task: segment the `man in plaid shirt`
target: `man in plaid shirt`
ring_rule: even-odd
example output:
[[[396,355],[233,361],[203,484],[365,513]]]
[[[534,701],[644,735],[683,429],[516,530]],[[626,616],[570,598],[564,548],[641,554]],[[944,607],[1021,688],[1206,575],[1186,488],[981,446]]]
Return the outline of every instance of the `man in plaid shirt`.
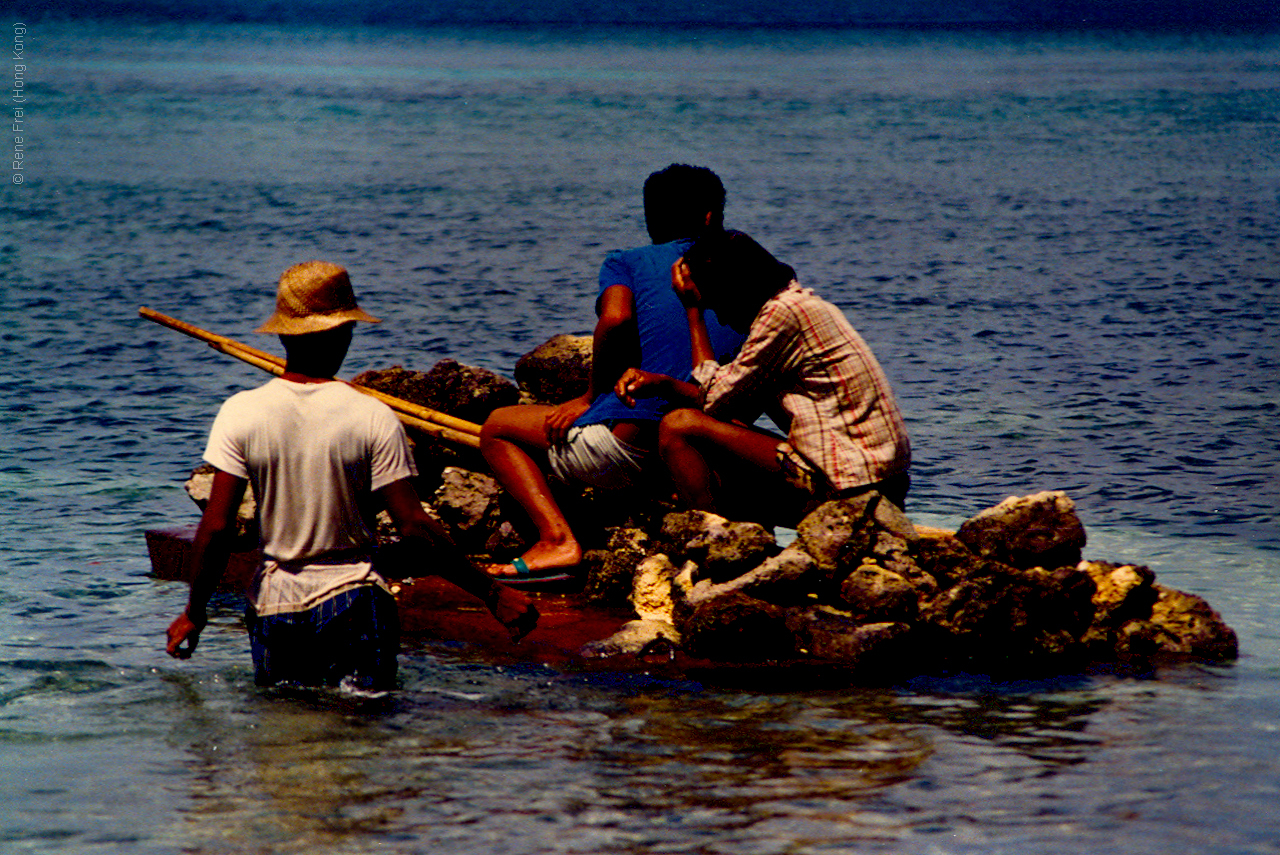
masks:
[[[875,490],[902,507],[909,486],[910,442],[888,381],[871,351],[838,308],[797,284],[793,271],[744,233],[729,231],[703,238],[673,268],[673,285],[686,308],[693,342],[694,384],[630,369],[620,379],[615,390],[625,402],[659,392],[678,396],[699,407],[675,410],[662,421],[658,447],[683,499],[695,508],[721,511],[736,498],[747,509],[760,505],[772,518],[792,517],[816,502]],[[748,338],[735,360],[719,365],[707,346],[702,311],[711,307],[727,325],[747,332]],[[751,424],[764,411],[787,432],[786,439]]]

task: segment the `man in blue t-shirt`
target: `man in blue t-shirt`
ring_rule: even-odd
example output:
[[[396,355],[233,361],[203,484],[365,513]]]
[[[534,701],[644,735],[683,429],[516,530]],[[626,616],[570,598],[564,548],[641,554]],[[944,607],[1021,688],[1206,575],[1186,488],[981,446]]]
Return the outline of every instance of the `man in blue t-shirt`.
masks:
[[[584,395],[559,405],[523,405],[495,410],[481,431],[481,451],[500,483],[528,512],[540,539],[513,563],[490,566],[491,575],[511,583],[565,579],[581,559],[582,550],[550,490],[548,478],[564,484],[580,483],[608,489],[639,487],[648,458],[655,451],[658,423],[673,404],[658,397],[641,400],[635,408],[623,404],[613,392],[614,383],[628,367],[679,377],[690,377],[691,345],[685,310],[672,288],[671,267],[701,234],[722,229],[725,192],[720,179],[709,168],[675,164],[648,176],[644,186],[645,218],[652,245],[609,254],[601,268],[590,387]],[[745,336],[721,324],[710,312],[705,316],[712,345],[722,359],[733,357]]]

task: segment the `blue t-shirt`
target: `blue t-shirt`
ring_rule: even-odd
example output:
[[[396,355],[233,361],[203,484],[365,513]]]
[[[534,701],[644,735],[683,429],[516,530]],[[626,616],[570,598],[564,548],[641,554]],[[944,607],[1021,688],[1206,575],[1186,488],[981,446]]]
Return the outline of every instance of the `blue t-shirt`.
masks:
[[[602,266],[599,279],[599,295],[614,285],[626,286],[633,295],[641,358],[640,369],[688,381],[692,380],[692,351],[686,312],[671,284],[671,267],[694,243],[686,239],[609,253]],[[590,407],[574,424],[580,426],[616,421],[657,421],[674,406],[663,397],[637,398],[635,408],[627,407],[610,388],[599,395]],[[703,315],[717,360],[722,363],[731,362],[746,336],[722,325],[710,310]]]

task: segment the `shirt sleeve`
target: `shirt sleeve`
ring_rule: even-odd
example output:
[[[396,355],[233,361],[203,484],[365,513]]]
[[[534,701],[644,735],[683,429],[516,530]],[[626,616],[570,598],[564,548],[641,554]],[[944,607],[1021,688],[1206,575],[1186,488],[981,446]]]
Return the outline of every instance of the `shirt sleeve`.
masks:
[[[375,422],[372,441],[370,467],[370,489],[375,492],[397,481],[416,475],[417,471],[403,426],[390,408],[383,408],[386,412],[380,412]]]
[[[709,360],[696,367],[694,375],[704,394],[704,411],[711,415],[728,413],[757,415],[777,399],[777,391],[788,370],[788,361],[795,351],[794,342],[798,332],[795,313],[776,300],[766,303],[754,321],[747,338],[737,356],[728,365],[719,365]]]
[[[222,471],[239,478],[249,480],[248,464],[242,437],[238,434],[236,427],[240,422],[238,414],[238,400],[233,396],[222,405],[213,423],[203,457],[205,461]]]
[[[598,281],[598,290],[595,308],[596,314],[599,315],[601,308],[601,301],[606,289],[616,285],[623,285],[634,292],[632,272],[622,252],[615,251],[608,254],[601,266]]]

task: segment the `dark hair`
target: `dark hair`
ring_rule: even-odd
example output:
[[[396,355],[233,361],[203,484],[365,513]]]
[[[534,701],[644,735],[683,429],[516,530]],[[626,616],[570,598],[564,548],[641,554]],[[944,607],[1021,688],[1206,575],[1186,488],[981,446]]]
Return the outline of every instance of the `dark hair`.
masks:
[[[683,164],[673,164],[649,175],[644,184],[643,195],[647,229],[654,243],[663,243],[684,238],[697,238],[709,229],[718,231],[722,227],[726,193],[721,180],[711,169]],[[712,216],[709,225],[705,219],[709,212]]]
[[[698,240],[683,257],[706,304],[713,306],[734,303],[750,305],[755,310],[788,285],[796,277],[793,268],[781,262],[746,233],[730,230],[710,234]]]

